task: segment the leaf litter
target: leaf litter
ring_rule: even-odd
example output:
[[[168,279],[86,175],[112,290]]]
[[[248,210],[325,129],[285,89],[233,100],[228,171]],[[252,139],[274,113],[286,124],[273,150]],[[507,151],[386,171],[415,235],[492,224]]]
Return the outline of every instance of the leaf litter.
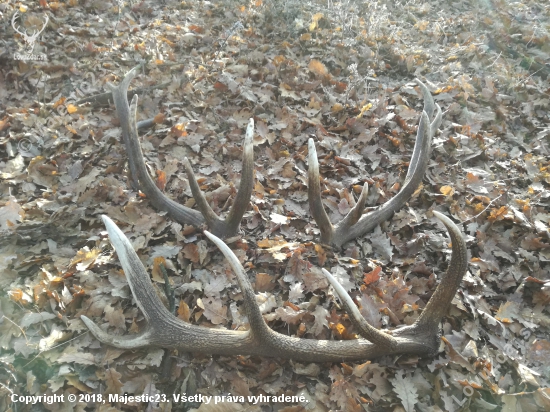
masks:
[[[0,56],[0,174],[0,270],[3,292],[0,296],[0,401],[2,410],[11,410],[10,394],[163,394],[303,395],[309,402],[299,405],[265,404],[261,410],[285,411],[438,410],[549,410],[550,198],[548,92],[548,7],[542,2],[364,2],[226,1],[220,2],[109,3],[45,2],[26,8],[5,3],[0,12],[9,17],[19,10],[26,30],[40,27],[44,12],[53,18],[32,52],[47,54],[47,61],[13,60],[11,55],[26,46],[7,24],[0,28],[8,48]],[[181,162],[188,156],[215,212],[226,211],[239,179],[242,135],[249,117],[255,117],[255,191],[242,225],[243,236],[229,243],[253,278],[265,318],[276,331],[306,338],[354,338],[354,328],[319,270],[326,266],[346,286],[368,322],[387,329],[414,323],[448,264],[449,247],[447,235],[431,216],[430,209],[441,207],[463,224],[469,250],[469,270],[443,324],[442,351],[431,360],[410,356],[380,358],[360,364],[304,365],[285,360],[195,355],[158,349],[128,352],[98,344],[78,317],[85,313],[113,334],[137,333],[144,324],[99,217],[105,213],[117,220],[151,273],[161,295],[165,280],[154,269],[154,259],[164,258],[180,319],[202,326],[247,329],[241,295],[227,264],[194,228],[178,225],[156,211],[128,180],[116,112],[97,96],[141,60],[148,61],[135,86],[140,89],[139,120],[153,118],[153,127],[140,132],[142,148],[152,175],[165,193],[190,207],[194,204]],[[332,221],[339,221],[353,205],[363,183],[370,185],[367,207],[375,207],[396,194],[407,170],[422,98],[410,80],[421,76],[446,114],[435,139],[424,185],[392,219],[338,253],[316,243],[319,234],[307,204],[306,140],[313,136],[318,143],[325,206]],[[217,405],[165,402],[146,405],[152,411],[186,410],[215,411]],[[260,410],[259,405],[225,404],[221,410]],[[63,408],[82,410],[98,405],[83,402]],[[128,403],[124,410],[146,410],[142,403]],[[98,406],[101,411],[119,410],[119,404]]]

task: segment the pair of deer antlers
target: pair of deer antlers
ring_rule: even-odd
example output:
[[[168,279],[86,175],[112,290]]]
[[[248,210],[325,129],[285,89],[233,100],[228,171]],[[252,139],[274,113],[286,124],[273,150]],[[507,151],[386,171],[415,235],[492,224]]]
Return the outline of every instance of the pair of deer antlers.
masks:
[[[337,294],[361,338],[354,340],[338,341],[305,339],[279,334],[268,327],[258,307],[252,286],[244,269],[231,249],[220,239],[235,235],[249,203],[253,187],[253,118],[249,121],[243,147],[243,161],[241,181],[234,203],[225,219],[220,218],[210,207],[198,185],[189,161],[185,159],[184,164],[198,211],[176,203],[161,192],[148,173],[139,143],[136,121],[137,94],[128,105],[127,94],[129,84],[137,72],[135,68],[128,73],[117,87],[110,85],[121,126],[132,180],[159,210],[166,211],[169,216],[180,223],[200,227],[206,223],[210,231],[203,232],[222,252],[235,273],[244,298],[244,306],[250,325],[249,331],[218,330],[188,324],[172,315],[160,301],[145,269],[129,241],[113,221],[106,216],[102,217],[127,278],[133,295],[147,322],[147,327],[138,335],[114,336],[107,333],[84,315],[80,317],[97,339],[106,344],[126,349],[154,346],[221,355],[255,355],[288,358],[311,362],[361,360],[392,354],[435,355],[439,346],[439,322],[446,313],[467,269],[467,249],[460,230],[450,219],[438,212],[433,213],[447,227],[452,243],[452,255],[448,270],[441,280],[430,300],[414,324],[389,331],[381,331],[368,324],[349,295],[328,271],[322,270]],[[426,86],[420,80],[416,81],[423,93],[424,104],[409,169],[401,190],[396,196],[372,212],[363,214],[368,190],[366,183],[355,206],[339,224],[332,225],[322,204],[318,161],[313,139],[308,141],[308,193],[311,212],[320,229],[322,243],[338,247],[374,228],[403,206],[416,190],[426,171],[432,138],[442,121],[441,109],[434,101]]]

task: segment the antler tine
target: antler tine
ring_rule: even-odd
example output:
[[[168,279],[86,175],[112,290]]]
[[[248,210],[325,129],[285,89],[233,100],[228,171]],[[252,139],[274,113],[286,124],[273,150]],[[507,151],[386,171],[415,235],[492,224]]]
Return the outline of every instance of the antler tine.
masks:
[[[442,114],[440,106],[434,102],[433,98],[425,84],[418,79],[416,81],[422,91],[424,99],[424,110],[430,120],[433,116],[434,110],[437,112],[434,119],[430,125],[428,151],[431,146],[431,141],[442,121]],[[405,182],[409,181],[414,173],[419,163],[419,158],[423,145],[419,145],[415,144],[410,162],[410,166],[406,177]],[[417,135],[417,140],[420,133],[420,129]]]
[[[108,82],[106,85],[111,92],[122,130],[122,135],[124,143],[128,151],[128,161],[132,183],[132,185],[135,189],[139,189],[139,181],[136,163],[136,159],[141,159],[142,157],[141,149],[138,144],[138,148],[137,153],[132,153],[132,142],[130,134],[132,130],[130,124],[130,110],[127,96],[127,92],[129,84],[136,74],[141,65],[138,65],[129,71],[118,86],[116,86]]]
[[[433,211],[434,215],[444,224],[451,238],[452,246],[452,254],[448,269],[425,308],[416,322],[417,327],[423,329],[437,329],[440,321],[447,311],[456,292],[467,269],[467,251],[466,244],[459,229],[454,222],[440,212]]]
[[[392,331],[391,335],[376,330],[366,322],[349,296],[328,271],[324,271],[361,334],[375,343],[362,339],[339,341],[304,339],[286,336],[270,329],[265,322],[258,307],[253,290],[244,269],[230,248],[220,239],[205,231],[206,236],[222,251],[235,273],[244,297],[244,307],[250,323],[250,331],[235,331],[206,328],[188,324],[172,315],[162,304],[155,291],[148,274],[129,241],[115,224],[107,216],[102,216],[112,243],[117,253],[134,297],[147,322],[145,330],[137,336],[111,336],[85,316],[80,316],[94,336],[103,343],[125,349],[155,346],[222,355],[254,355],[289,358],[309,362],[325,362],[360,360],[391,354],[434,354],[439,345],[437,325],[445,313],[467,268],[467,258],[465,244],[458,227],[449,219],[437,212],[433,213],[445,224],[453,242],[451,261],[447,272],[421,315],[415,324]]]
[[[312,139],[308,142],[309,157],[308,176],[308,193],[311,212],[320,229],[321,235],[321,242],[340,248],[345,243],[369,231],[386,220],[395,212],[403,206],[414,192],[420,183],[427,168],[430,152],[432,137],[442,121],[442,113],[439,105],[435,104],[432,97],[427,88],[421,81],[416,79],[424,94],[424,104],[425,108],[422,112],[417,132],[417,136],[407,174],[401,190],[398,194],[377,209],[365,215],[362,215],[366,199],[367,190],[365,186],[355,207],[337,225],[333,226],[324,209],[320,193],[318,162],[314,143]],[[430,112],[433,117],[433,111],[437,111],[434,120],[430,123]]]
[[[159,209],[165,211],[175,220],[183,224],[190,224],[198,227],[204,223],[204,219],[199,212],[179,204],[167,197],[156,185],[148,173],[141,148],[139,143],[136,122],[138,96],[134,95],[130,107],[128,107],[127,98],[127,82],[125,78],[118,88],[111,89],[119,117],[124,139],[128,154],[128,158],[131,174],[134,181],[139,183],[139,187],[146,195],[154,206]]]
[[[337,280],[332,275],[330,272],[323,268],[322,272],[335,290],[351,320],[357,328],[360,335],[367,340],[375,344],[392,348],[396,348],[398,345],[398,341],[393,337],[375,328],[366,321],[353,301],[351,297]]]
[[[189,351],[202,351],[210,353],[227,354],[237,354],[236,347],[245,351],[252,350],[249,332],[242,332],[204,328],[188,324],[173,316],[164,306],[158,297],[149,276],[129,240],[111,219],[103,214],[102,219],[107,229],[109,237],[116,251],[135,300],[147,322],[145,329],[141,334],[133,336],[114,336],[105,332],[86,316],[80,317],[96,338],[102,342],[113,346],[125,349],[134,349],[150,346],[159,346],[171,348],[178,348]]]
[[[234,253],[222,240],[205,230],[204,234],[213,242],[226,258],[237,278],[237,281],[242,291],[245,309],[249,322],[251,336],[255,339],[262,342],[269,339],[269,336],[274,333],[267,325],[262,315],[259,307],[257,303],[253,288],[243,267]]]
[[[439,324],[447,312],[465,274],[468,266],[466,244],[460,230],[451,219],[439,212],[433,211],[434,215],[443,223],[447,230],[451,239],[452,245],[451,259],[446,273],[442,276],[439,284],[417,320],[412,325],[399,328],[392,331],[392,335],[397,339],[403,337],[426,336],[425,342],[427,346],[432,348],[430,353],[429,349],[426,353],[431,356],[437,354],[437,348],[440,342]]]
[[[421,81],[419,79],[415,79],[415,81],[419,86],[422,92],[424,100],[424,107],[423,109],[427,114],[430,119],[432,119],[436,108],[435,103],[433,97],[430,92],[426,85]]]
[[[225,219],[220,218],[211,208],[206,199],[197,182],[190,163],[186,157],[184,160],[184,165],[188,176],[189,184],[198,208],[202,214],[208,226],[217,236],[224,237],[230,236],[236,233],[250,200],[254,183],[254,177],[253,142],[254,120],[251,118],[247,127],[243,149],[242,174],[239,188],[234,203]]]
[[[130,81],[135,77],[140,66],[138,66],[129,71],[118,86],[107,84],[111,91],[121,125],[123,138],[128,154],[128,160],[133,186],[143,191],[157,209],[167,212],[170,217],[182,224],[188,224],[199,227],[207,222],[213,233],[222,237],[227,237],[235,235],[250,200],[253,187],[253,148],[252,141],[254,124],[252,118],[248,125],[243,152],[243,171],[239,190],[234,204],[225,220],[218,218],[207,204],[196,182],[188,161],[184,162],[189,178],[192,191],[201,211],[191,209],[176,202],[167,197],[156,185],[148,173],[139,141],[136,122],[137,105],[138,99],[135,94],[130,105],[128,105],[127,92]]]
[[[319,164],[317,158],[317,153],[313,139],[308,139],[308,199],[312,216],[319,227],[321,235],[321,242],[329,244],[334,235],[334,227],[331,223],[329,218],[323,206],[322,201],[320,185]]]

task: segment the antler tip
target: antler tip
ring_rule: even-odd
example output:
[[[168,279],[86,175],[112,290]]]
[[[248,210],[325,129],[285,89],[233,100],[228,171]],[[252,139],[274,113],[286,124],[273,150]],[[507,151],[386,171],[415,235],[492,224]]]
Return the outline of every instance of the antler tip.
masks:
[[[108,230],[110,228],[108,227],[116,224],[106,215],[101,215],[101,218],[105,226],[106,226]]]
[[[308,152],[310,161],[316,159],[317,155],[316,150],[315,143],[313,138],[309,138],[308,141]]]
[[[219,248],[220,246],[218,245],[222,244],[226,245],[225,244],[220,238],[207,230],[203,230],[203,233]]]
[[[80,317],[81,319],[87,327],[92,333],[93,335],[97,337],[98,336],[98,332],[102,332],[98,325],[97,325],[90,319],[86,316],[82,315]]]
[[[445,226],[455,225],[453,221],[442,213],[434,210],[433,213]]]
[[[244,148],[246,153],[247,149],[251,152],[247,156],[253,156],[252,152],[251,151],[253,146],[252,143],[253,143],[254,131],[254,119],[250,117],[247,127],[245,135]]]

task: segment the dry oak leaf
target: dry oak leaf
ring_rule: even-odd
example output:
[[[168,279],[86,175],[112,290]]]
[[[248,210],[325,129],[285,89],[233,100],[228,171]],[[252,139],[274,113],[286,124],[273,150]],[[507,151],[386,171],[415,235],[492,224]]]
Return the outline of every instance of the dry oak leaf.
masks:
[[[217,325],[222,323],[227,320],[227,309],[222,303],[220,299],[216,299],[207,297],[202,299],[201,298],[197,299],[197,304],[203,311],[203,315],[213,324]]]
[[[382,269],[380,266],[376,266],[371,272],[365,273],[364,274],[364,278],[363,278],[365,285],[369,285],[376,282],[380,279],[380,275],[379,275]]]
[[[118,328],[125,329],[125,317],[122,308],[118,307],[114,307],[108,304],[105,308],[105,318],[109,323],[109,325]]]
[[[394,388],[394,391],[398,396],[401,400],[401,402],[406,412],[414,412],[415,408],[414,407],[418,402],[418,397],[417,390],[415,386],[413,381],[407,376],[403,376],[405,372],[401,370],[396,372],[395,378],[390,380]]]
[[[94,357],[93,353],[88,353],[78,352],[76,347],[72,347],[67,348],[56,361],[56,363],[73,363],[87,365],[92,365],[96,363]]]
[[[17,223],[16,222],[24,217],[24,212],[21,207],[17,202],[15,198],[11,197],[5,205],[4,207],[0,208],[0,230],[4,230],[15,227]]]
[[[180,303],[177,312],[178,318],[179,318],[185,322],[189,323],[190,315],[190,309],[186,302],[180,299]]]
[[[76,256],[71,260],[70,265],[71,267],[76,265],[76,271],[83,271],[90,268],[100,254],[100,249],[94,248],[90,251],[88,247],[84,247],[78,251]]]
[[[324,328],[329,328],[327,318],[329,315],[329,311],[320,305],[318,305],[315,309],[313,313],[315,320],[314,324],[309,331],[316,336],[322,333]]]
[[[110,367],[105,373],[104,379],[106,383],[106,389],[105,394],[122,394],[122,389],[123,385],[120,379],[122,375],[114,369]]]
[[[296,249],[301,245],[298,243],[290,243],[283,239],[278,239],[272,240],[268,239],[264,239],[257,242],[257,246],[264,249],[272,254],[275,259],[282,261],[287,258],[287,252],[281,252],[282,248],[287,248],[290,252]]]
[[[255,286],[255,290],[259,292],[267,292],[273,290],[275,286],[274,281],[274,277],[269,275],[270,274],[262,273],[257,273],[256,276]]]

